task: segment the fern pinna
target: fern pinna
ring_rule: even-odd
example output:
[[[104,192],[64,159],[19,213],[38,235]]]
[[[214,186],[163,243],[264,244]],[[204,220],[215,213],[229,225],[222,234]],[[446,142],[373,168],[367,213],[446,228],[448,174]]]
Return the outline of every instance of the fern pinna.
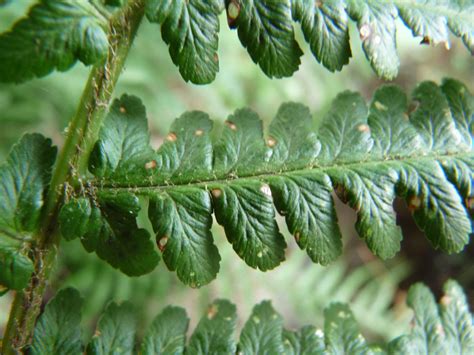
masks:
[[[466,87],[455,80],[447,80],[440,86],[428,81],[420,84],[412,94],[417,106],[408,116],[409,104],[404,93],[396,86],[384,86],[376,92],[369,108],[358,93],[344,92],[337,97],[316,130],[308,108],[289,102],[280,107],[264,138],[262,124],[256,113],[244,108],[229,116],[219,138],[213,139],[212,122],[203,112],[187,112],[175,121],[163,144],[156,152],[150,147],[145,110],[137,97],[125,96],[114,102],[88,163],[93,177],[79,179],[68,191],[68,200],[60,214],[61,232],[66,239],[80,238],[85,247],[128,275],[139,275],[150,272],[160,260],[148,232],[137,225],[136,218],[143,205],[156,234],[156,241],[166,264],[186,284],[199,287],[214,279],[219,269],[220,257],[211,235],[212,213],[225,230],[227,238],[238,255],[250,266],[264,271],[274,268],[284,260],[286,243],[276,224],[274,208],[282,215],[300,248],[305,250],[314,262],[328,264],[341,253],[341,238],[332,194],[333,190],[357,211],[356,229],[373,253],[383,258],[390,258],[399,250],[402,235],[391,204],[397,196],[405,199],[418,225],[425,233],[433,246],[449,253],[458,252],[468,243],[472,221],[468,211],[472,206],[473,153],[472,144],[474,101]]]
[[[200,84],[211,83],[219,70],[218,50],[220,25],[219,17],[225,8],[229,26],[235,29],[242,44],[267,76],[280,78],[290,76],[298,70],[303,52],[296,38],[294,27],[295,23],[300,26],[304,37],[316,59],[330,71],[341,70],[349,61],[352,55],[349,39],[349,19],[356,22],[365,55],[378,76],[388,79],[396,78],[400,66],[396,40],[396,22],[399,18],[425,44],[443,43],[449,49],[449,32],[460,38],[472,54],[474,46],[472,13],[474,9],[473,1],[410,1],[336,0],[324,1],[302,0],[137,0],[136,12],[144,10],[149,21],[160,25],[162,38],[169,46],[170,55],[185,80]],[[31,8],[27,16],[15,24],[11,30],[0,35],[0,82],[22,82],[35,77],[42,77],[54,70],[66,71],[78,60],[87,65],[100,63],[107,57],[112,38],[107,36],[110,18],[115,14],[110,9],[100,6],[100,1],[76,0],[41,0]],[[123,0],[104,1],[107,5],[122,6]]]
[[[30,352],[36,354],[150,354],[283,354],[327,355],[338,354],[391,354],[395,355],[444,353],[448,354],[471,354],[474,350],[474,329],[466,298],[460,286],[450,279],[444,286],[444,295],[437,306],[433,295],[424,284],[416,284],[409,289],[407,301],[415,315],[410,333],[402,335],[386,344],[370,344],[363,336],[349,307],[341,303],[333,303],[324,310],[324,329],[308,325],[298,330],[288,330],[284,328],[284,319],[273,308],[270,302],[265,301],[255,306],[249,318],[245,323],[240,334],[240,339],[236,343],[235,336],[238,318],[235,305],[226,300],[215,300],[200,320],[188,341],[186,339],[189,323],[185,310],[179,307],[167,306],[152,322],[140,343],[136,343],[136,321],[133,305],[127,302],[121,304],[110,303],[98,321],[96,332],[87,347],[83,347],[80,327],[83,299],[75,289],[62,289],[46,307],[36,326],[34,337]]]

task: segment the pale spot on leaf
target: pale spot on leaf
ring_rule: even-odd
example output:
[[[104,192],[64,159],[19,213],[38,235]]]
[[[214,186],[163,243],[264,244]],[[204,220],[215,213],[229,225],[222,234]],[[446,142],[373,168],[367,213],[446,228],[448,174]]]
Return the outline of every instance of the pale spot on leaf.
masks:
[[[145,165],[145,169],[149,170],[152,169],[156,168],[157,164],[158,163],[154,160],[152,160],[148,162]]]
[[[166,140],[171,142],[175,142],[177,139],[177,137],[175,133],[172,132],[170,133],[166,136]]]

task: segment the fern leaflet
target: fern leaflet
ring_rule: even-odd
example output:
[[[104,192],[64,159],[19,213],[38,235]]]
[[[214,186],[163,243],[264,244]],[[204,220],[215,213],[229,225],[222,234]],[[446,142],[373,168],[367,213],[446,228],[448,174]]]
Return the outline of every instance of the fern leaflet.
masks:
[[[472,143],[473,97],[464,85],[448,79],[440,86],[428,81],[419,85],[413,95],[419,107],[407,116],[409,106],[405,94],[396,86],[385,86],[377,91],[369,108],[359,94],[344,92],[338,96],[316,131],[308,108],[292,103],[282,104],[264,139],[262,124],[257,115],[248,109],[238,110],[229,117],[220,139],[211,139],[212,121],[202,112],[187,112],[176,120],[157,153],[150,148],[144,107],[136,97],[125,96],[115,101],[90,158],[90,170],[94,175],[71,190],[60,217],[61,230],[66,239],[79,237],[88,251],[94,251],[102,258],[129,275],[138,275],[151,271],[160,260],[148,232],[137,225],[136,216],[145,205],[166,265],[186,284],[198,287],[211,281],[218,273],[220,257],[211,235],[212,213],[225,230],[227,238],[238,255],[250,266],[264,271],[274,268],[283,261],[286,243],[276,224],[274,208],[285,218],[289,229],[301,249],[305,250],[313,261],[325,265],[334,260],[341,252],[341,239],[332,194],[332,190],[357,211],[356,229],[373,253],[383,258],[391,258],[399,250],[402,233],[396,222],[392,204],[397,195],[406,200],[417,224],[423,230],[434,247],[449,253],[460,251],[469,241],[472,221],[468,211],[472,204],[473,156]]]
[[[441,350],[451,354],[466,354],[474,352],[474,331],[471,314],[461,287],[454,281],[449,280],[445,285],[445,293],[439,305],[435,303],[433,295],[426,286],[419,284],[412,286],[408,295],[408,303],[415,313],[414,326],[410,334],[403,335],[387,344],[369,345],[360,332],[355,318],[347,305],[333,302],[325,311],[324,331],[308,325],[296,331],[284,330],[282,317],[276,312],[268,300],[256,305],[241,332],[239,343],[235,341],[237,317],[236,307],[227,300],[217,300],[210,305],[187,342],[186,335],[189,325],[189,320],[183,308],[168,306],[157,316],[146,332],[139,348],[141,354],[181,354],[186,353],[201,354],[218,353],[233,354],[237,353],[248,354],[337,354],[346,353],[369,354],[381,353],[396,354],[435,353]],[[77,290],[69,288],[59,291],[55,298],[47,305],[37,324],[31,349],[31,354],[74,354],[82,352],[80,325],[82,299]],[[115,353],[131,354],[136,353],[135,338],[136,324],[132,305],[126,302],[122,304],[110,303],[98,322],[97,331],[87,347],[86,354]]]

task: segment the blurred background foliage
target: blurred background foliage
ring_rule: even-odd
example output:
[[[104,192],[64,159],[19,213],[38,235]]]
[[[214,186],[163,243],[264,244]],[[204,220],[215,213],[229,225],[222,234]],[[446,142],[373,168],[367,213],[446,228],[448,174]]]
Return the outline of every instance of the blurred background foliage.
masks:
[[[417,229],[403,202],[395,201],[399,223],[405,231],[402,252],[394,259],[384,262],[375,258],[358,238],[354,229],[355,215],[351,209],[339,203],[338,208],[345,241],[345,251],[339,261],[328,267],[315,266],[297,247],[290,235],[286,233],[288,244],[287,261],[271,272],[263,273],[247,267],[235,254],[227,242],[220,227],[215,227],[214,235],[222,256],[221,270],[216,281],[198,290],[190,289],[180,284],[174,274],[167,271],[163,263],[151,274],[136,278],[126,277],[93,255],[87,254],[78,242],[63,242],[56,271],[47,292],[46,300],[60,288],[70,285],[78,288],[86,299],[84,322],[92,329],[97,315],[108,301],[130,299],[137,307],[141,323],[146,324],[167,304],[182,305],[188,309],[192,327],[209,302],[216,298],[228,298],[237,304],[241,321],[247,318],[253,305],[263,299],[271,299],[277,310],[283,314],[288,327],[298,327],[308,323],[322,325],[322,310],[332,301],[349,302],[366,335],[375,341],[394,337],[407,328],[411,314],[404,305],[406,291],[411,282],[424,281],[438,294],[445,279],[456,278],[466,289],[472,306],[474,302],[474,248],[472,243],[459,255],[445,255],[432,250],[425,238]],[[351,29],[353,59],[340,73],[331,73],[317,63],[306,46],[300,69],[292,78],[272,80],[266,77],[252,61],[222,17],[219,55],[221,68],[216,80],[209,86],[196,86],[183,81],[168,54],[168,49],[161,39],[159,27],[145,22],[141,28],[123,74],[115,91],[115,97],[127,93],[139,96],[147,108],[154,147],[158,147],[173,119],[187,110],[202,110],[221,123],[236,108],[248,106],[258,112],[267,123],[276,112],[279,105],[286,101],[298,101],[310,106],[316,120],[324,114],[336,94],[344,90],[360,91],[368,100],[382,81],[376,77],[363,56],[355,25]],[[0,84],[0,160],[4,159],[12,144],[25,132],[38,131],[50,137],[60,146],[64,137],[64,130],[75,110],[88,75],[88,68],[78,65],[66,73],[55,73],[43,79],[16,86]],[[399,26],[397,35],[401,63],[400,74],[395,82],[409,92],[421,80],[439,81],[448,76],[463,80],[473,90],[474,78],[473,58],[458,40],[453,39],[449,52],[442,46],[431,48],[419,45],[420,39],[414,39],[404,26]],[[26,12],[33,0],[17,0],[0,9],[0,31],[6,30]],[[7,317],[12,293],[0,298],[0,333]]]

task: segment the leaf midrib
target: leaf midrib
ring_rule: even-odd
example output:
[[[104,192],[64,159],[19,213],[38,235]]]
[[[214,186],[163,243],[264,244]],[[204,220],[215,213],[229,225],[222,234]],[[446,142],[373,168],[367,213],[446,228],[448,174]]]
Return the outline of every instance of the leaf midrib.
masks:
[[[195,186],[207,188],[210,185],[226,184],[235,181],[242,181],[254,179],[263,179],[278,176],[293,174],[309,173],[315,170],[322,173],[326,173],[331,170],[344,169],[350,169],[353,167],[370,166],[386,164],[414,164],[426,161],[432,162],[435,161],[440,163],[445,159],[452,159],[468,157],[472,157],[474,152],[470,151],[464,151],[450,154],[419,156],[415,157],[411,156],[402,158],[390,157],[384,160],[369,160],[354,162],[340,162],[329,165],[319,165],[315,164],[310,166],[298,167],[291,169],[278,168],[273,171],[258,172],[254,174],[249,173],[238,176],[232,173],[227,173],[226,176],[217,176],[216,178],[183,180],[173,184],[164,182],[153,184],[154,183],[144,184],[134,184],[102,179],[96,179],[91,181],[91,186],[96,188],[98,193],[105,192],[121,191],[121,190],[145,193],[149,191],[173,189],[174,188]],[[148,176],[144,179],[150,181]]]

